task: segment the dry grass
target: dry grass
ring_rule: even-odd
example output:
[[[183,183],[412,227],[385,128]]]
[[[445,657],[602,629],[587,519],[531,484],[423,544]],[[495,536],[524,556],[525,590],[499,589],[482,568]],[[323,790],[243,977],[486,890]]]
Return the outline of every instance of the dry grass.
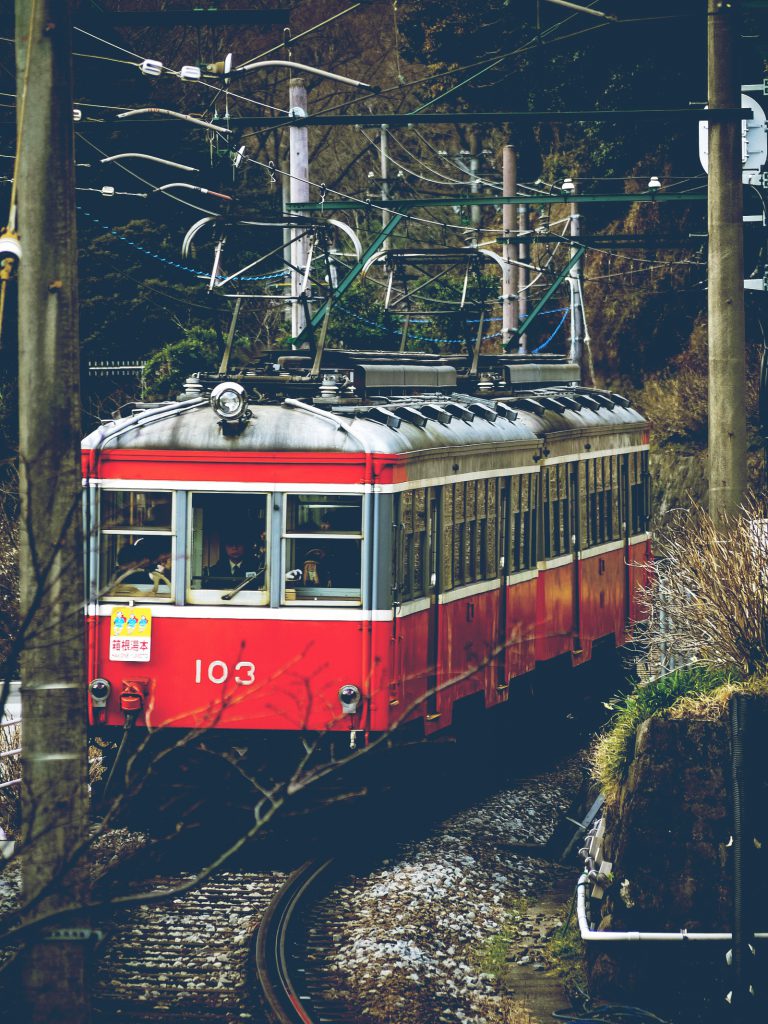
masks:
[[[755,675],[768,675],[768,526],[765,505],[753,496],[747,500],[740,515],[729,517],[718,527],[699,506],[670,513],[663,548],[651,570],[651,580],[644,599],[649,612],[648,635],[649,661],[651,666],[664,665],[671,653],[680,662],[692,661],[711,665],[745,678]]]
[[[753,497],[748,499],[739,516],[729,517],[718,528],[706,512],[698,506],[672,513],[666,530],[663,549],[650,570],[650,582],[644,597],[649,614],[647,629],[647,666],[656,677],[616,700],[613,720],[595,745],[592,757],[592,768],[610,803],[616,799],[634,755],[635,739],[641,723],[654,716],[715,720],[725,714],[730,696],[739,691],[768,697],[768,525],[764,504]],[[687,666],[671,673],[667,668],[671,658]]]
[[[743,693],[768,698],[768,677],[752,677],[742,681],[728,681],[709,692],[697,694],[686,694],[678,699],[668,712],[668,717],[672,719],[697,719],[709,721],[715,721],[726,716],[730,699],[735,693]]]

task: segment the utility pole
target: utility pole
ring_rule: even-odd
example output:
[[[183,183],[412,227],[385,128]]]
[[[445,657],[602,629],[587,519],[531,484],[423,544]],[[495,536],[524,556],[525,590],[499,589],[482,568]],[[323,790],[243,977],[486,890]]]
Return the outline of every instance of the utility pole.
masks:
[[[505,242],[503,248],[503,258],[505,262],[503,270],[502,317],[502,351],[508,351],[507,347],[519,322],[517,289],[518,283],[518,246],[516,242],[510,243]],[[504,145],[502,155],[502,172],[503,194],[506,197],[515,195],[517,191],[517,155],[514,145]],[[502,207],[503,235],[505,239],[516,237],[518,226],[517,207],[507,204]],[[525,334],[520,339],[521,350],[525,351]]]
[[[290,202],[310,202],[309,172],[308,128],[300,126],[290,126],[289,131],[289,142]],[[308,238],[304,229],[300,228],[292,230],[291,255],[291,295],[298,296],[303,281],[309,250]],[[291,78],[289,84],[289,110],[293,116],[304,116],[307,111],[307,94],[304,80],[300,78]],[[304,304],[295,298],[292,302],[292,337],[297,338],[307,324]]]
[[[741,124],[738,120],[710,123],[708,137],[709,158],[708,203],[709,254],[708,259],[709,423],[709,470],[710,514],[716,522],[727,514],[737,514],[747,487],[746,462],[744,267],[743,248],[743,196],[741,154]],[[739,36],[738,3],[708,0],[708,107],[740,108],[740,87],[737,63]]]
[[[284,267],[289,268],[292,263],[292,230],[288,225],[282,228],[283,242],[282,258]],[[291,181],[290,174],[281,174],[282,212],[285,219],[289,219],[288,206],[291,200]],[[293,302],[288,302],[283,311],[286,324],[293,325]],[[293,274],[291,273],[290,284],[292,294],[294,285]]]
[[[569,357],[570,361],[578,364],[581,369],[583,379],[584,347],[584,322],[581,301],[582,265],[580,260],[574,264],[569,274],[569,280],[571,304],[570,321],[570,342]],[[571,258],[578,252],[578,240],[580,236],[580,216],[578,203],[572,202],[570,206],[570,234],[573,243],[570,250]],[[571,193],[574,197],[577,190],[574,181]]]
[[[479,142],[477,132],[473,130],[469,133],[470,149],[470,160],[469,164],[470,172],[470,190],[471,194],[477,194],[479,190],[480,156],[479,147]],[[475,241],[479,240],[478,230],[480,226],[481,214],[479,206],[472,206],[470,212],[470,222],[475,234]]]
[[[528,271],[526,266],[528,258],[528,246],[526,233],[528,228],[528,205],[520,205],[518,209],[518,232],[520,240],[518,246],[518,257],[521,264],[518,268],[518,323],[523,322],[528,313]],[[521,344],[524,344],[524,336],[521,336]]]
[[[387,125],[382,123],[380,131],[380,160],[381,182],[381,199],[386,202],[390,197],[389,190],[388,167],[388,148]],[[382,210],[382,230],[384,230],[390,221],[391,215],[388,210]],[[388,237],[383,244],[383,249],[389,249],[391,245],[391,241]]]
[[[69,856],[87,838],[88,814],[82,547],[77,259],[74,183],[74,143],[72,109],[71,0],[15,0],[18,158],[16,170],[18,225],[23,253],[19,274],[19,330],[20,480],[22,515],[20,555],[22,617],[31,616],[21,661],[24,738],[22,761],[24,834],[23,883],[25,903],[40,896],[33,916],[84,903],[87,892],[88,864],[68,865]],[[82,1024],[89,1019],[85,941],[62,936],[60,928],[84,923],[69,917],[56,922],[56,929],[33,939],[22,960],[26,1024]]]

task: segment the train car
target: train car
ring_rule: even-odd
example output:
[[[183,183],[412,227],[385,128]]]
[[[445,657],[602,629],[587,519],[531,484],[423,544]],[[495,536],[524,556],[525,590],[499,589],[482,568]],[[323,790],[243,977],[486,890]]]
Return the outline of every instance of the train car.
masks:
[[[192,376],[178,400],[143,406],[101,425],[83,443],[88,579],[89,706],[94,731],[109,738],[129,720],[139,728],[217,730],[229,737],[328,733],[355,745],[410,721],[426,734],[445,729],[468,698],[488,708],[509,702],[538,666],[556,663],[577,666],[589,660],[596,644],[621,647],[643,615],[637,599],[649,558],[648,422],[622,396],[579,386],[577,368],[560,358],[532,362],[524,358],[483,356],[471,380],[448,357],[336,350],[325,354],[320,374],[306,354],[266,354],[260,367],[220,379],[216,374]]]

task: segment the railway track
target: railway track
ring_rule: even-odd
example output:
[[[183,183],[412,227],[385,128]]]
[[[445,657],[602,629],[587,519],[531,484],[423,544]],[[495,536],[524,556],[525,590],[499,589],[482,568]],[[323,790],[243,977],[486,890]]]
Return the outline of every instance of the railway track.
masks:
[[[322,1014],[306,984],[307,974],[300,945],[300,933],[321,884],[326,882],[335,863],[332,858],[306,862],[293,874],[279,891],[264,914],[255,936],[254,951],[255,974],[269,1013],[275,1024],[317,1024],[330,1019]]]

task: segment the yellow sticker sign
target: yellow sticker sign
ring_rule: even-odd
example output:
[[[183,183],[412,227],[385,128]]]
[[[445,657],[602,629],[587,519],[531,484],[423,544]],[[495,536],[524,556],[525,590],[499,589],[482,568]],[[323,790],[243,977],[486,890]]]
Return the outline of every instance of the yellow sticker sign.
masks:
[[[128,607],[114,607],[111,614],[109,653],[109,660],[116,661],[145,662],[150,661],[151,651],[151,638],[152,612],[151,608]]]

